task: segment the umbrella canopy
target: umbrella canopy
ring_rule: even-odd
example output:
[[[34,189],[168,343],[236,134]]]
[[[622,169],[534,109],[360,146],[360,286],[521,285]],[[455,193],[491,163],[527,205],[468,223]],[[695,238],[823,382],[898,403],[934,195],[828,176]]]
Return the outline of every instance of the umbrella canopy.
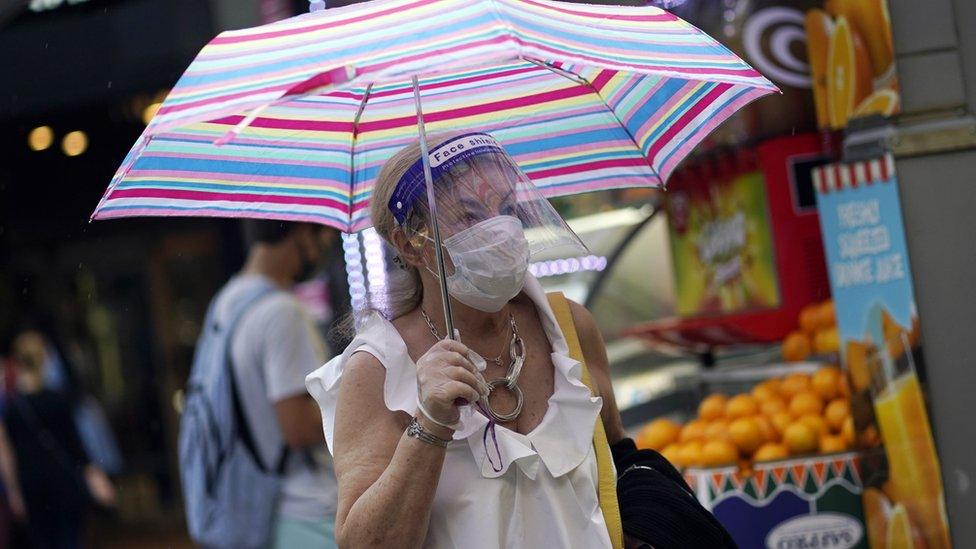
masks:
[[[689,24],[658,8],[578,5],[540,0],[378,0],[339,9],[320,11],[256,28],[222,33],[200,52],[124,161],[92,217],[96,219],[143,215],[252,217],[312,221],[353,232],[369,226],[367,208],[373,180],[386,159],[417,136],[417,117],[410,77],[418,76],[427,131],[476,129],[493,134],[547,197],[610,188],[662,185],[679,161],[716,126],[749,102],[777,88],[719,43]]]

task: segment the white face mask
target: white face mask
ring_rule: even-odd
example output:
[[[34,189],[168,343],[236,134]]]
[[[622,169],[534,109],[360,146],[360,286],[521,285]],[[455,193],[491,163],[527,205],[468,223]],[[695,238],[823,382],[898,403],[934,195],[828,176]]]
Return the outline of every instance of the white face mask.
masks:
[[[530,252],[521,222],[518,218],[506,215],[499,215],[480,222],[444,240],[443,244],[454,265],[454,273],[447,277],[447,287],[450,295],[465,305],[486,312],[497,312],[523,289]]]

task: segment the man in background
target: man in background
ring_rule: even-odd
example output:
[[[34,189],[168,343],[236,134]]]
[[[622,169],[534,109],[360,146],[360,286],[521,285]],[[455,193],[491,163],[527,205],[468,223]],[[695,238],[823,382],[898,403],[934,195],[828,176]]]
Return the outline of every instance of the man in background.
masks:
[[[307,311],[289,290],[316,270],[326,252],[322,232],[331,230],[312,224],[247,219],[243,224],[247,256],[243,269],[226,283],[215,299],[214,311],[218,318],[230,311],[245,296],[253,293],[256,286],[271,285],[277,290],[261,298],[244,312],[231,337],[231,361],[244,416],[259,457],[265,465],[277,463],[285,447],[289,449],[283,469],[281,489],[272,531],[272,547],[335,547],[333,528],[337,492],[335,480],[326,456],[320,411],[305,390],[304,377],[328,360],[326,348]]]

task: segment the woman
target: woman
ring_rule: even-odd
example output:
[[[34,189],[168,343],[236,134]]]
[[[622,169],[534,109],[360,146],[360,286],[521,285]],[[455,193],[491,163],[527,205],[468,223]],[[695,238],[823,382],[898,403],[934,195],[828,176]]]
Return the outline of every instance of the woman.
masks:
[[[20,369],[17,378],[17,394],[9,398],[4,418],[5,426],[16,457],[18,484],[24,500],[29,534],[34,547],[79,547],[82,541],[85,512],[91,499],[103,506],[114,505],[115,490],[107,476],[90,461],[83,447],[71,415],[71,406],[61,394],[44,387],[46,356],[46,345],[42,335],[33,331],[24,331],[13,342],[13,353]]]
[[[405,282],[389,291],[388,315],[368,314],[345,353],[308,377],[307,386],[320,404],[340,489],[335,532],[340,546],[457,547],[610,547],[610,538],[597,498],[597,467],[592,442],[594,424],[599,414],[611,444],[625,436],[610,385],[604,344],[591,315],[576,303],[570,305],[587,366],[600,396],[594,398],[581,380],[580,364],[568,356],[567,343],[539,283],[527,271],[530,245],[522,227],[567,243],[575,238],[543,199],[532,200],[531,184],[489,135],[466,134],[430,138],[435,191],[448,286],[459,341],[447,340],[418,143],[406,147],[386,163],[376,181],[370,213],[375,230],[395,249]]]

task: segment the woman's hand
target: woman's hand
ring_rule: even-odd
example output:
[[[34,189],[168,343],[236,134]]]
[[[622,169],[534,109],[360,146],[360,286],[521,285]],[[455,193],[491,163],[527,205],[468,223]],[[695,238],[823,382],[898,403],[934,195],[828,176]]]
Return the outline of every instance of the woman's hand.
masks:
[[[423,409],[432,421],[449,425],[458,421],[460,413],[455,403],[456,399],[463,399],[473,404],[488,393],[488,386],[481,374],[468,359],[468,348],[460,342],[446,339],[435,343],[417,362],[417,373],[419,397]]]
[[[114,507],[116,500],[116,491],[113,485],[105,473],[100,469],[92,465],[87,465],[84,470],[84,478],[89,491],[93,499],[100,505],[104,507]]]

